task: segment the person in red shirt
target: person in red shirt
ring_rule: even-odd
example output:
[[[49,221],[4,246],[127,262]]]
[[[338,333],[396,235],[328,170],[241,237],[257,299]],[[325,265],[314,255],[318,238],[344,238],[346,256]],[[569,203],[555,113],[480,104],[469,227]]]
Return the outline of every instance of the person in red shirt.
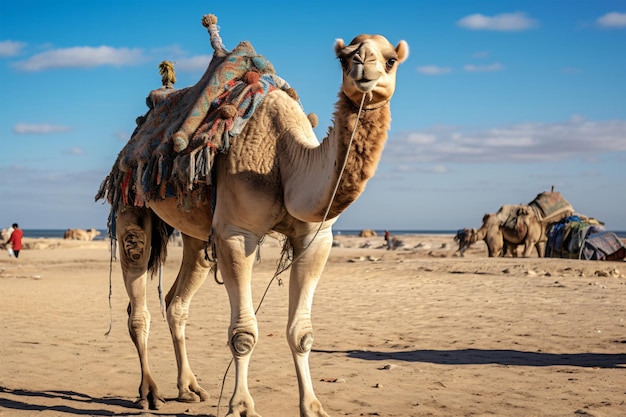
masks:
[[[13,231],[7,243],[12,245],[12,249],[15,257],[17,258],[19,257],[19,253],[22,247],[22,243],[23,231],[19,228],[17,223],[14,223],[12,226],[14,230]]]

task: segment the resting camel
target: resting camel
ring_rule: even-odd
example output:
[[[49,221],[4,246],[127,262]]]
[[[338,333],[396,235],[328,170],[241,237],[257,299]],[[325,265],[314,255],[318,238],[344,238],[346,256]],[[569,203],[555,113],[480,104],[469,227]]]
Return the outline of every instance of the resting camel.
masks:
[[[183,259],[177,278],[165,298],[167,319],[173,340],[178,368],[178,400],[183,401],[207,400],[209,394],[199,385],[187,359],[185,343],[185,326],[192,298],[206,278],[213,264],[205,258],[205,247],[212,248],[230,301],[231,315],[228,338],[235,369],[235,388],[229,402],[228,417],[258,417],[247,383],[250,358],[259,336],[251,292],[252,269],[257,248],[265,235],[271,232],[282,233],[293,251],[293,262],[290,269],[288,318],[286,333],[295,366],[299,389],[300,417],[328,417],[314,392],[308,358],[313,344],[313,327],[311,316],[313,296],[331,249],[333,237],[331,229],[337,218],[364,190],[366,183],[375,173],[390,127],[390,101],[395,89],[397,67],[408,57],[408,45],[401,40],[395,48],[381,35],[359,35],[347,46],[341,38],[336,40],[334,49],[341,65],[342,81],[333,117],[334,123],[321,143],[317,140],[309,120],[296,100],[280,89],[269,92],[239,135],[231,139],[229,152],[216,155],[214,167],[215,189],[215,205],[213,209],[206,203],[186,209],[176,197],[154,198],[141,207],[122,199],[112,214],[120,247],[119,258],[125,285],[130,301],[128,327],[140,359],[141,375],[138,405],[143,408],[159,408],[164,400],[151,374],[148,357],[148,340],[150,316],[146,306],[146,288],[147,272],[155,267],[165,246],[160,236],[165,224],[180,231],[183,239]],[[113,201],[119,189],[107,178],[96,197]]]
[[[92,228],[84,230],[82,229],[67,229],[64,234],[64,239],[69,240],[79,240],[90,241],[94,239],[95,237],[100,235],[101,233],[100,231]]]

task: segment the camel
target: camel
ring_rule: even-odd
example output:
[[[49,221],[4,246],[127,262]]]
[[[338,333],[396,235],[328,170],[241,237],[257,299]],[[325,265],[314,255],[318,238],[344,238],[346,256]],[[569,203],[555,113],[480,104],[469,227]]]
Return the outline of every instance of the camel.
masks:
[[[524,247],[522,254],[523,257],[529,257],[535,248],[538,257],[543,257],[545,252],[545,247],[547,240],[546,231],[547,225],[539,220],[530,205],[506,205],[501,207],[496,215],[499,220],[501,225],[500,230],[504,240],[511,249],[515,257],[518,245]]]
[[[13,230],[13,228],[9,228],[5,229],[2,229],[0,232],[0,242],[6,242],[10,237]]]
[[[178,276],[165,298],[167,320],[170,328],[178,367],[178,401],[207,400],[208,392],[199,385],[188,361],[185,343],[185,327],[192,298],[216,263],[229,296],[231,312],[228,340],[234,363],[235,387],[229,402],[228,417],[259,417],[247,383],[249,362],[259,335],[251,291],[252,269],[257,249],[265,234],[278,232],[284,236],[293,256],[289,278],[289,303],[286,333],[298,380],[300,417],[328,417],[314,391],[308,359],[313,345],[313,328],[311,313],[314,292],[328,258],[333,241],[332,226],[340,214],[357,199],[376,170],[390,127],[390,100],[395,90],[397,67],[408,57],[408,44],[402,40],[394,47],[384,36],[363,34],[355,37],[347,46],[342,39],[335,40],[334,49],[342,68],[342,80],[333,118],[334,123],[321,143],[316,138],[309,119],[293,96],[280,89],[272,90],[263,100],[238,136],[231,138],[229,152],[217,154],[213,168],[214,177],[214,207],[205,201],[189,206],[172,196],[150,199],[141,207],[121,198],[114,206],[120,186],[107,176],[95,199],[106,198],[113,205],[109,220],[115,222],[115,237],[120,244],[119,258],[124,282],[130,300],[128,308],[128,328],[140,358],[141,376],[138,405],[142,408],[159,409],[164,400],[151,374],[148,357],[148,336],[151,316],[146,306],[146,283],[148,271],[153,271],[165,257],[164,229],[175,228],[181,232],[183,243],[183,258]],[[204,17],[203,23],[210,33],[213,48],[218,44],[215,26],[217,19]],[[186,143],[176,142],[174,150],[184,149]],[[205,250],[215,256],[210,260],[205,258]]]
[[[482,227],[478,230],[472,229],[470,236],[470,244],[482,239],[487,243],[489,257],[503,256],[509,251],[513,257],[517,257],[518,246],[523,246],[522,257],[529,257],[535,248],[538,257],[544,257],[547,238],[546,231],[549,225],[571,215],[574,211],[570,204],[556,191],[540,193],[529,205],[502,205],[497,213],[484,214]],[[550,212],[550,203],[554,209]]]
[[[530,214],[528,206],[516,205],[505,205],[496,213],[488,213],[483,216],[482,225],[479,229],[471,229],[468,241],[470,245],[480,240],[484,240],[488,250],[488,257],[494,257],[505,256],[508,252],[514,257],[518,256],[518,246],[524,246],[523,257],[530,256],[532,249],[536,247],[538,257],[542,257],[547,238],[541,224]],[[512,224],[506,223],[511,214],[514,220]]]
[[[97,236],[101,235],[101,232],[93,228],[84,230],[82,229],[67,229],[64,234],[64,239],[69,240],[76,240],[91,241]]]
[[[359,237],[365,237],[367,238],[372,237],[376,237],[377,235],[376,231],[371,229],[364,229],[359,232]]]
[[[489,257],[497,257],[502,256],[504,244],[504,240],[499,221],[496,213],[488,213],[483,216],[483,225],[478,229],[470,229],[466,245],[468,248],[472,244],[480,240],[484,240],[487,246]]]

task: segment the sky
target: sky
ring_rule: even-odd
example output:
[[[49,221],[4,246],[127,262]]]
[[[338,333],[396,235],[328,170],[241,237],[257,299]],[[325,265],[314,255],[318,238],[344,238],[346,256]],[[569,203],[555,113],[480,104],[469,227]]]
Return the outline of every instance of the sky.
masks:
[[[0,129],[0,228],[17,221],[24,229],[106,228],[109,206],[93,196],[135,127],[135,119],[147,111],[145,99],[150,91],[162,86],[157,64],[163,60],[175,61],[178,89],[197,83],[206,68],[212,53],[208,33],[201,23],[203,14],[216,14],[223,42],[229,50],[245,39],[272,62],[278,74],[296,89],[306,112],[317,113],[320,122],[315,131],[319,141],[325,136],[341,82],[340,66],[332,49],[337,37],[349,41],[360,33],[379,33],[395,45],[402,39],[409,43],[410,56],[398,69],[396,92],[391,103],[393,121],[386,146],[375,176],[369,183],[363,195],[341,215],[334,229],[449,230],[480,226],[483,214],[497,211],[503,204],[527,204],[541,192],[553,188],[563,194],[577,212],[603,221],[609,231],[626,231],[626,0],[579,0],[470,1],[462,0],[308,1],[230,1],[90,0],[0,0],[0,77],[2,81]]]

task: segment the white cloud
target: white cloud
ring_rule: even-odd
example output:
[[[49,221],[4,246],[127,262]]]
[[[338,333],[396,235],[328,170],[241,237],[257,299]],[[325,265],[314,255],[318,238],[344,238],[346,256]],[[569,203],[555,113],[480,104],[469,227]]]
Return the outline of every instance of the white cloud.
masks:
[[[61,125],[51,125],[46,123],[42,124],[35,124],[19,123],[13,126],[13,132],[17,134],[44,134],[61,133],[70,131],[72,129],[70,127]]]
[[[507,31],[521,31],[535,27],[537,23],[534,19],[530,18],[523,12],[517,12],[513,13],[505,13],[496,15],[491,17],[480,14],[473,14],[460,19],[457,23],[458,26],[472,30],[484,30]]]
[[[621,28],[626,27],[626,13],[612,12],[608,13],[597,19],[597,22],[600,26],[608,28]]]
[[[600,121],[589,121],[575,114],[570,120],[556,123],[529,123],[504,126],[481,131],[470,131],[449,127],[439,126],[424,132],[410,132],[399,134],[390,141],[386,149],[386,156],[398,164],[419,163],[441,164],[455,162],[479,163],[492,162],[550,162],[566,160],[574,158],[589,158],[605,153],[626,152],[626,120]],[[430,139],[419,141],[414,138],[426,137]]]
[[[38,71],[59,68],[88,68],[106,65],[119,66],[133,65],[141,62],[146,59],[141,49],[117,48],[106,46],[98,47],[76,47],[56,49],[44,52],[33,56],[26,60],[15,63],[14,66],[19,69],[25,71]]]
[[[449,172],[446,166],[441,164],[437,164],[428,166],[418,166],[414,164],[400,164],[394,166],[394,171],[397,173],[409,173],[416,172],[434,174],[445,174]],[[391,176],[387,178],[395,179],[396,177]]]
[[[444,174],[448,172],[447,166],[438,164],[425,169],[424,171],[427,172],[437,174]]]
[[[428,75],[437,75],[444,74],[452,72],[452,69],[448,67],[441,67],[432,65],[430,66],[422,66],[417,68],[417,71],[423,74]]]
[[[18,55],[21,51],[27,44],[23,42],[12,41],[8,40],[6,41],[0,41],[0,57],[9,57],[13,56]]]
[[[116,139],[124,141],[128,141],[130,137],[130,135],[126,132],[118,132],[114,134],[114,135]]]
[[[497,62],[492,64],[486,65],[480,65],[468,64],[463,67],[464,70],[468,72],[489,72],[500,71],[504,69],[503,65]]]
[[[427,134],[423,133],[413,132],[408,135],[406,139],[408,143],[419,144],[429,144],[434,143],[437,139],[435,135],[431,134]]]
[[[188,58],[180,58],[176,59],[174,64],[175,70],[186,71],[205,71],[211,61],[212,55],[199,55]]]

